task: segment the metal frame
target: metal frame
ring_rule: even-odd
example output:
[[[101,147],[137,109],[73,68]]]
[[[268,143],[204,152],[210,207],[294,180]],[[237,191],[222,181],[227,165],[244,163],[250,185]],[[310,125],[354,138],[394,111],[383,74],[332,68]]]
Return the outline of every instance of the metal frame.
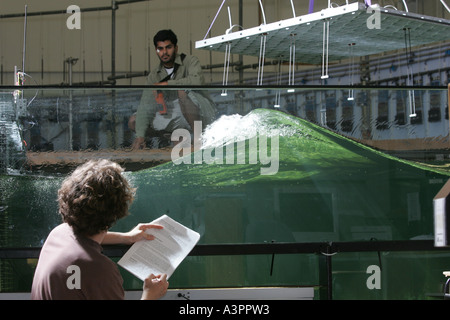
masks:
[[[123,79],[146,76],[148,73],[147,71],[131,73],[124,75],[116,75],[116,12],[119,8],[120,5],[126,5],[134,3],[153,1],[151,0],[125,0],[119,1],[115,0],[111,0],[111,6],[106,6],[86,8],[80,8],[80,12],[88,12],[111,11],[111,74],[106,81],[100,81],[88,83],[81,83],[84,85],[90,84],[97,85],[107,84],[108,85],[115,85],[117,79]],[[25,13],[9,14],[0,15],[0,20],[5,19],[23,17],[25,17],[55,15],[67,15],[67,9],[35,12],[27,12],[25,8]],[[65,66],[66,60],[63,66],[65,70]]]
[[[189,254],[189,256],[210,256],[233,255],[288,254],[319,254],[322,258],[322,265],[326,272],[324,272],[322,278],[327,278],[323,282],[326,287],[326,293],[327,299],[332,300],[332,256],[338,253],[371,252],[377,252],[424,251],[450,252],[450,247],[434,247],[434,240],[414,240],[380,241],[340,242],[289,243],[240,244],[229,244],[197,245]],[[33,247],[35,248],[0,248],[0,259],[38,259],[41,248]],[[111,258],[115,258],[123,256],[130,246],[120,245],[103,245],[103,253]]]
[[[295,34],[297,38],[296,55],[296,61],[303,63],[320,64],[323,58],[331,62],[348,58],[347,51],[348,44],[355,43],[353,50],[354,56],[365,56],[398,49],[404,49],[405,42],[404,28],[411,28],[411,46],[417,46],[450,39],[450,20],[385,8],[366,7],[363,3],[356,2],[351,4],[329,8],[316,12],[304,15],[233,32],[195,42],[196,49],[203,49],[213,51],[225,51],[225,45],[231,43],[231,53],[253,56],[262,56],[259,52],[259,44],[261,35],[267,35],[267,49],[264,57],[278,59],[283,55],[288,61],[290,35]],[[381,28],[368,29],[367,22],[372,10],[379,10]],[[324,23],[329,27],[330,37],[326,36],[322,42]]]

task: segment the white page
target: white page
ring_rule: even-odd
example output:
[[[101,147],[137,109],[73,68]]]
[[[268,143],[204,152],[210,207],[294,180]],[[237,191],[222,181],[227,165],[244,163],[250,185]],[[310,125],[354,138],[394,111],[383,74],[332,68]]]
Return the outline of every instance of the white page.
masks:
[[[164,215],[153,221],[152,224],[157,224],[163,226],[163,229],[149,229],[145,231],[155,236],[155,240],[142,240],[135,243],[132,246],[118,262],[118,264],[142,280],[146,278],[151,274],[157,275],[166,273],[168,279],[197,243],[200,237],[198,233],[180,224],[166,215]]]

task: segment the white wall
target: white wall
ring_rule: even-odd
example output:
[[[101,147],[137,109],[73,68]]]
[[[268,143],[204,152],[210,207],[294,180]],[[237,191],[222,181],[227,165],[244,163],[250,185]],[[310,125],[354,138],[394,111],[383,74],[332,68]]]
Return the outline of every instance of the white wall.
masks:
[[[0,5],[0,16],[24,12],[27,4],[28,17],[27,22],[26,71],[40,84],[57,83],[62,82],[63,61],[69,57],[80,58],[72,70],[79,75],[74,75],[74,82],[82,81],[82,71],[86,71],[86,78],[95,81],[99,80],[102,63],[105,77],[111,73],[111,10],[81,13],[81,30],[70,30],[65,26],[70,14],[31,16],[33,12],[60,10],[65,11],[68,6],[74,4],[81,8],[104,7],[111,7],[111,0],[90,1],[86,0],[44,0],[36,1],[1,0]],[[152,41],[153,36],[159,29],[170,28],[178,35],[180,51],[196,54],[204,64],[211,64],[223,63],[223,55],[195,49],[195,41],[203,39],[222,2],[221,0],[155,0],[120,6],[116,13],[116,73],[130,72],[130,63],[132,72],[148,70],[157,63]],[[12,84],[14,66],[22,66],[23,31],[24,17],[0,19],[0,56],[4,74],[4,85]],[[228,27],[227,5],[231,10],[233,24],[238,24],[239,0],[227,0],[211,30],[211,36],[223,34]],[[289,17],[292,11],[289,1],[265,1],[264,4],[267,20],[272,21]],[[244,28],[256,26],[260,23],[258,0],[243,0]],[[308,0],[296,1],[299,13],[307,13]],[[44,79],[40,79],[43,61]],[[325,1],[316,1],[316,7],[321,9],[320,3]],[[251,58],[249,64],[257,61]],[[137,80],[133,80],[133,84],[139,84]]]

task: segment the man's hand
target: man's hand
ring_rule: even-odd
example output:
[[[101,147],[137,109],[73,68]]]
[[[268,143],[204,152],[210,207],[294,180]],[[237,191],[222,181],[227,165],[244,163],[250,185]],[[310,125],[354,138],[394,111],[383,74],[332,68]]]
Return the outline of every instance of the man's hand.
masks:
[[[156,276],[152,274],[144,280],[142,300],[156,300],[162,298],[166,294],[169,284],[167,280],[167,275],[165,274]]]
[[[143,137],[136,137],[132,145],[132,150],[136,150],[143,149],[145,146],[145,138]]]

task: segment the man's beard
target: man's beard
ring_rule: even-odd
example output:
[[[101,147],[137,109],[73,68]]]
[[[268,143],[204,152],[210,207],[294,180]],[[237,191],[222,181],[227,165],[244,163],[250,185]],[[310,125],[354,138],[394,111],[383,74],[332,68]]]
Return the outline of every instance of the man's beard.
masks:
[[[167,55],[166,57],[170,58],[167,60],[162,59],[165,58],[163,57],[165,56],[161,57],[160,58],[161,63],[166,64],[173,64],[175,61],[175,54],[171,57]]]

